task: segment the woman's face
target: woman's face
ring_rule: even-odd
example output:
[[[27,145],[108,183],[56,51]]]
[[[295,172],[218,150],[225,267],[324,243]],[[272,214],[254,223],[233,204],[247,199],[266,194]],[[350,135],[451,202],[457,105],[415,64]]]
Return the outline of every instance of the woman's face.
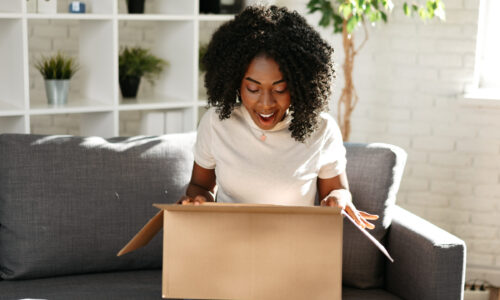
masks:
[[[264,130],[272,129],[277,123],[283,120],[290,105],[290,94],[286,83],[280,70],[278,65],[274,59],[263,56],[258,56],[252,60],[243,78],[240,89],[241,99],[243,104],[250,114],[253,120],[258,127]]]

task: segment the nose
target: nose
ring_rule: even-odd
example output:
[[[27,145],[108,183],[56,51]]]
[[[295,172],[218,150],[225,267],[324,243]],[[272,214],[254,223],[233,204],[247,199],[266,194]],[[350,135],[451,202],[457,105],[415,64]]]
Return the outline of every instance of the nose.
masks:
[[[275,105],[276,101],[273,96],[271,91],[266,91],[262,93],[260,98],[259,99],[260,104],[264,107],[271,107]]]

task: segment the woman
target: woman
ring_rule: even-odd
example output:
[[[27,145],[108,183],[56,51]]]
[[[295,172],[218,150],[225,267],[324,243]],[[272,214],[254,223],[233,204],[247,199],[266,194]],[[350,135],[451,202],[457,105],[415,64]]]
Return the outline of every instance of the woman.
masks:
[[[334,77],[332,58],[333,49],[320,36],[297,12],[272,6],[268,7],[248,7],[233,20],[225,23],[214,33],[203,61],[207,69],[205,80],[210,108],[200,122],[194,153],[195,160],[191,180],[184,196],[178,203],[196,205],[208,201],[226,202],[294,205],[313,205],[317,194],[322,206],[341,206],[364,228],[375,228],[368,220],[375,220],[379,217],[357,210],[352,202],[345,171],[346,159],[341,133],[334,119],[325,112],[331,92],[331,83]],[[217,188],[217,197],[213,196]]]

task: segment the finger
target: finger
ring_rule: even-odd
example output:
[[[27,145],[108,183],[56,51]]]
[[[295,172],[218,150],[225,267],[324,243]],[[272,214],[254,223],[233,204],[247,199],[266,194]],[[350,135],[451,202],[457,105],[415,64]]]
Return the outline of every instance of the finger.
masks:
[[[198,195],[196,197],[195,195],[194,201],[195,205],[199,205],[205,202],[206,202],[206,198],[204,196]]]
[[[375,227],[375,225],[369,222],[364,219],[361,220],[364,222],[364,223],[367,229],[374,229]]]
[[[368,220],[375,220],[379,219],[379,216],[377,215],[370,214],[366,212],[362,211],[359,211],[359,214],[364,218]]]
[[[185,199],[186,200],[190,198],[186,196],[182,196],[181,199],[180,199],[175,203],[178,204],[182,205]]]
[[[321,203],[322,206],[336,206],[336,204],[334,200],[333,201],[331,197],[324,199]]]
[[[361,216],[349,206],[347,206],[346,209],[347,213],[352,217],[357,224],[363,228],[367,227],[366,226],[362,220]]]

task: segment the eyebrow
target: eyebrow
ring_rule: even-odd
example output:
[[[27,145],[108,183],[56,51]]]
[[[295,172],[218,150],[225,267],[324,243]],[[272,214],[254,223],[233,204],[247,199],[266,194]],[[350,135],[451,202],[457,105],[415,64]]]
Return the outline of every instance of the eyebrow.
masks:
[[[262,84],[260,82],[249,77],[247,77],[244,79],[251,81],[260,85]],[[286,81],[283,79],[276,81],[271,84],[273,85]]]

